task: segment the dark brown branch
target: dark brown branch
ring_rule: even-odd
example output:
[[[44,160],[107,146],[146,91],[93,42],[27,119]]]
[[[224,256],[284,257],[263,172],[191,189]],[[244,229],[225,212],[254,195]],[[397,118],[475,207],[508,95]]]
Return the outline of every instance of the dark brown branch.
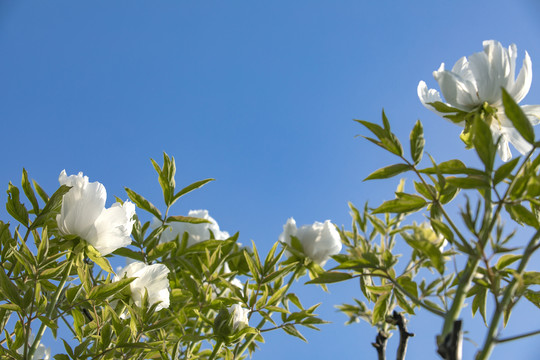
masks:
[[[462,360],[462,347],[463,333],[461,329],[462,327],[462,320],[456,320],[453,324],[453,328],[452,330],[439,345],[437,351],[442,358],[446,360]]]
[[[388,336],[385,332],[381,331],[379,331],[376,338],[375,342],[371,344],[376,350],[378,354],[378,360],[386,360],[386,344],[388,337]]]
[[[400,335],[400,343],[397,352],[396,360],[404,360],[406,355],[408,340],[409,337],[413,337],[414,333],[408,332],[406,326],[406,320],[401,314],[396,311],[394,311],[392,315],[387,317],[386,321],[398,327]]]

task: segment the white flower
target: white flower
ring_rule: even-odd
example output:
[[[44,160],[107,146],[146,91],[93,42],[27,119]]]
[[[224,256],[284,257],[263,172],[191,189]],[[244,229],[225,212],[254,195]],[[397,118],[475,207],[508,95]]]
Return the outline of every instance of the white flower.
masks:
[[[297,229],[295,219],[289,218],[287,222],[283,227],[284,231],[279,237],[279,241],[291,244],[291,236],[295,236],[303,246],[304,254],[311,259],[322,266],[326,263],[330,256],[338,254],[341,250],[342,246],[340,236],[334,225],[328,219],[324,223],[316,222],[311,225],[304,225]]]
[[[233,331],[235,332],[242,329],[247,326],[249,326],[249,320],[247,315],[249,314],[249,310],[244,308],[239,304],[235,304],[228,308],[229,313],[232,318],[232,323]]]
[[[30,360],[50,360],[51,352],[50,348],[49,348],[44,345],[40,343],[37,347],[33,355]],[[30,348],[34,341],[35,337],[33,334],[30,334],[28,343],[29,347]],[[17,353],[23,355],[24,349],[24,347],[20,347],[17,351]]]
[[[128,200],[124,204],[116,203],[109,208],[105,210],[106,192],[105,187],[99,182],[89,182],[87,176],[83,176],[82,171],[77,175],[67,176],[64,169],[59,176],[60,184],[72,187],[63,197],[61,212],[56,218],[60,232],[65,235],[77,235],[89,243],[104,256],[117,249],[131,244],[131,233],[134,222],[133,217],[135,213],[135,205]]]
[[[194,224],[181,222],[171,222],[165,223],[170,226],[162,232],[160,242],[162,243],[174,240],[178,235],[181,240],[185,231],[189,234],[188,241],[188,246],[210,239],[210,231],[213,233],[216,240],[223,240],[230,237],[229,233],[225,231],[221,231],[218,224],[215,219],[210,216],[207,210],[190,210],[188,214],[189,217],[203,218],[211,222],[209,223]]]
[[[508,144],[512,143],[520,153],[524,154],[532,149],[532,145],[525,140],[513,126],[511,122],[506,116],[503,108],[501,87],[504,87],[518,104],[529,91],[532,79],[531,59],[526,51],[522,69],[516,79],[515,77],[517,49],[514,43],[507,50],[498,42],[493,40],[483,41],[484,50],[468,57],[461,57],[450,71],[445,69],[444,62],[433,74],[438,83],[447,105],[465,112],[471,112],[477,110],[486,103],[491,107],[496,109],[496,119],[489,124],[495,141],[500,137],[498,152],[504,162],[512,158]],[[428,89],[425,81],[420,81],[417,90],[420,99],[424,106],[442,116],[446,115],[434,109],[430,103],[442,102],[439,92],[433,89]],[[523,110],[533,125],[540,123],[540,106],[533,106],[523,105]],[[459,125],[466,125],[461,121]]]
[[[156,312],[164,308],[168,308],[170,304],[169,283],[167,276],[169,272],[167,266],[160,264],[147,265],[142,262],[133,262],[125,267],[124,269],[120,270],[113,280],[115,282],[125,277],[136,277],[137,279],[130,283],[131,295],[133,300],[137,306],[141,306],[142,299],[146,290],[148,294],[148,298],[149,304],[160,302],[156,308]]]

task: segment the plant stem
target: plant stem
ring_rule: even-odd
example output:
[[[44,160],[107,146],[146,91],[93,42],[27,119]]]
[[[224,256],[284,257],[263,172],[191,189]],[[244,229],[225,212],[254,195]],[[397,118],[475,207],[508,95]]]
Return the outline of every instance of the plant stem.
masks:
[[[537,331],[534,331],[506,338],[501,339],[497,339],[493,340],[497,343],[500,343],[507,342],[524,338],[532,336],[539,335],[540,334],[540,330],[535,330]]]
[[[223,343],[223,341],[221,340],[217,340],[215,345],[213,349],[213,351],[209,358],[209,360],[213,360],[217,358],[216,357],[219,351],[220,350]]]
[[[243,353],[247,348],[254,340],[257,335],[258,334],[249,334],[248,336],[240,348],[235,349],[234,354],[234,358],[238,357],[236,356],[241,356]],[[284,296],[285,296],[299,273],[302,269],[303,267],[302,265],[298,265],[298,266],[286,285],[286,289],[284,293],[283,292]],[[264,317],[259,323],[256,328],[259,329],[266,323],[266,319]]]
[[[391,317],[390,322],[397,326],[399,330],[400,336],[400,341],[399,346],[397,352],[397,360],[405,360],[405,357],[407,348],[408,338],[414,336],[414,334],[407,331],[405,318],[401,314],[396,311],[394,311]]]
[[[50,303],[46,313],[46,318],[50,319],[55,309],[63,289],[67,281],[67,279],[70,273],[72,268],[73,262],[70,258],[66,259],[69,263],[66,271],[58,286],[57,290],[51,303]],[[28,358],[32,358],[33,355],[38,346],[43,335],[47,327],[43,321],[37,333],[37,334],[28,354]]]
[[[372,346],[376,349],[378,356],[378,360],[386,360],[386,344],[388,337],[388,336],[385,332],[381,331],[379,331],[376,337],[375,342],[372,343]]]
[[[495,345],[496,341],[495,334],[498,328],[501,317],[507,309],[511,302],[519,282],[517,277],[515,275],[514,278],[510,284],[506,288],[503,295],[503,298],[500,303],[500,307],[494,311],[483,347],[479,352],[476,358],[478,360],[488,359]],[[540,228],[531,239],[528,244],[524,252],[517,270],[518,277],[524,272],[529,260],[534,252],[534,248],[540,243]]]

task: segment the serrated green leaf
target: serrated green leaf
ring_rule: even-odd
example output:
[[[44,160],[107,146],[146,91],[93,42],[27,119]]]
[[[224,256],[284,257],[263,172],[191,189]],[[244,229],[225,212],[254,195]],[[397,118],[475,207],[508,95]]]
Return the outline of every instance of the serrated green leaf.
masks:
[[[407,171],[413,169],[409,165],[405,164],[395,164],[377,170],[372,173],[364,179],[364,181],[369,180],[390,178],[399,174]]]
[[[508,93],[506,89],[502,88],[502,97],[505,113],[508,118],[512,123],[514,127],[527,142],[534,145],[535,137],[534,130],[529,120],[521,108]]]

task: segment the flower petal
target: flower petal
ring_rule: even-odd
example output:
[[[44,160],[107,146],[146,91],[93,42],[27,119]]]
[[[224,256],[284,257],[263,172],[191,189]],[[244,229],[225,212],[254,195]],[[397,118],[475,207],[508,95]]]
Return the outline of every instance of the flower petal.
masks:
[[[532,65],[531,60],[529,54],[525,51],[525,58],[523,64],[515,83],[512,88],[507,90],[517,103],[523,100],[529,91],[532,81]]]
[[[533,126],[539,124],[540,122],[540,105],[522,105],[521,107],[525,114],[526,115]]]
[[[94,222],[100,215],[104,208],[106,197],[106,191],[104,186],[98,182],[89,183],[87,176],[83,176],[82,171],[77,175],[67,176],[64,169],[59,176],[59,181],[61,185],[71,186],[71,189],[63,197],[61,212],[57,217],[57,221],[60,232],[66,235],[69,234],[77,235],[82,238],[86,239],[92,230]]]
[[[105,209],[96,220],[94,226],[94,230],[91,232],[86,240],[98,250],[101,255],[106,255],[114,251],[119,248],[124,247],[131,244],[131,233],[134,222],[133,217],[135,213],[135,205],[129,201],[125,201],[123,205],[116,203],[112,205],[109,209]]]

